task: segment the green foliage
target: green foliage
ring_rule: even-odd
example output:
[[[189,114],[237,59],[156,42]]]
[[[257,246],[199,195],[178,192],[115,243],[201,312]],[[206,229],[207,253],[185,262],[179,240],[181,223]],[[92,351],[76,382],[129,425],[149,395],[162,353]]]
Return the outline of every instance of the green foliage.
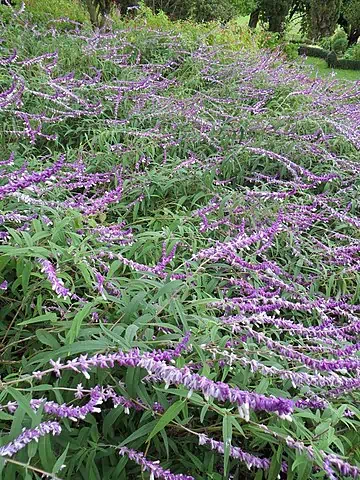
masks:
[[[190,15],[194,20],[199,22],[204,21],[211,21],[215,20],[220,21],[229,21],[236,13],[236,11],[233,0],[196,0],[191,3],[190,11]]]
[[[88,22],[88,15],[80,0],[25,0],[26,11],[32,14],[35,22],[43,22],[49,20],[49,19],[66,17],[72,20],[84,23]],[[18,0],[18,5],[20,5],[22,1]]]
[[[348,37],[345,31],[340,27],[332,36],[323,38],[319,43],[321,47],[327,50],[333,50],[337,55],[342,54],[345,52],[348,46]]]
[[[299,54],[318,58],[327,59],[327,57],[329,53],[329,51],[319,47],[314,46],[302,45],[299,48]]]
[[[337,58],[336,51],[332,50],[327,56],[326,61],[327,59],[327,63],[330,68],[335,68],[337,64],[338,59]]]
[[[289,60],[293,60],[297,58],[298,56],[298,45],[291,43],[284,43],[282,47],[284,52]]]
[[[242,16],[246,16],[250,14],[257,6],[257,0],[232,0],[232,3],[236,14]]]
[[[348,42],[347,38],[337,38],[333,40],[332,45],[333,50],[338,54],[343,54],[346,50],[348,46]]]
[[[338,28],[334,34],[331,38],[332,42],[336,42],[338,40],[347,40],[347,35],[343,28]]]
[[[317,40],[326,37],[331,36],[334,32],[340,15],[340,11],[342,0],[311,0],[310,7],[311,32],[310,33],[312,38]]]
[[[222,21],[229,21],[235,14],[240,14],[247,9],[247,5],[241,0],[174,0],[145,0],[146,5],[150,7],[157,12],[161,10],[165,12],[171,19],[184,19],[191,18],[197,22]]]
[[[48,80],[73,72],[75,80],[94,76],[94,68],[101,70],[101,81],[78,92],[95,103],[100,100],[104,107],[98,115],[86,115],[44,125],[45,132],[59,135],[56,141],[37,139],[34,144],[8,133],[20,127],[8,111],[0,111],[1,162],[13,150],[16,154],[14,169],[43,170],[57,156],[66,152],[66,162],[98,175],[123,169],[133,173],[124,183],[124,197],[96,216],[86,216],[75,209],[56,206],[66,199],[63,188],[50,180],[36,199],[48,198],[52,203],[39,207],[37,211],[52,218],[50,224],[33,217],[22,230],[18,224],[6,222],[0,226],[9,233],[9,241],[0,245],[0,283],[7,278],[10,288],[1,294],[0,322],[1,404],[16,400],[21,407],[13,413],[0,412],[3,445],[21,433],[22,427],[33,427],[48,418],[40,407],[36,414],[29,406],[31,396],[73,405],[76,386],[112,385],[117,393],[147,405],[143,411],[131,410],[128,415],[122,405],[101,404],[101,412],[90,414],[78,422],[64,420],[61,437],[48,436],[22,450],[15,458],[20,464],[0,463],[4,479],[37,480],[43,475],[33,467],[65,479],[93,480],[136,479],[147,473],[119,457],[117,449],[122,444],[145,452],[170,470],[194,475],[196,479],[253,478],[277,479],[284,457],[289,463],[289,479],[324,478],[319,450],[340,453],[355,462],[359,459],[359,411],[352,404],[353,417],[344,416],[344,398],[337,399],[324,411],[296,410],[292,422],[264,413],[252,412],[249,423],[234,406],[215,402],[179,386],[164,387],[155,380],[151,388],[141,368],[94,369],[89,379],[77,371],[65,372],[60,379],[49,373],[40,382],[21,379],[35,370],[48,368],[49,361],[137,348],[142,352],[175,346],[185,331],[191,330],[193,348],[176,359],[176,367],[191,363],[204,376],[270,396],[307,398],[311,391],[307,385],[299,389],[274,377],[267,378],[236,361],[225,365],[207,349],[214,346],[231,353],[227,341],[236,340],[235,350],[241,358],[251,352],[268,367],[283,367],[279,357],[246,338],[240,338],[219,320],[219,313],[210,303],[223,297],[233,278],[249,279],[253,276],[220,260],[215,265],[191,260],[191,254],[229,238],[233,224],[237,236],[244,220],[250,229],[273,222],[290,201],[267,200],[263,203],[249,200],[249,179],[254,175],[268,175],[280,183],[288,179],[288,173],[273,159],[246,151],[248,143],[294,157],[300,166],[321,175],[333,170],[333,156],[339,154],[348,163],[357,161],[357,149],[327,121],[328,105],[322,105],[324,116],[308,116],[310,102],[322,99],[301,91],[297,77],[303,72],[294,64],[287,64],[279,49],[279,35],[266,32],[252,33],[231,21],[224,29],[216,22],[198,25],[188,21],[171,23],[167,16],[143,6],[134,20],[117,19],[121,32],[111,46],[118,48],[122,39],[129,64],[114,63],[86,48],[90,43],[90,28],[78,37],[56,26],[56,37],[39,25],[40,37],[14,20],[1,33],[10,52],[16,46],[20,60],[58,50],[59,62],[50,74],[38,66],[13,65],[28,88],[21,110],[53,114],[43,95],[30,95],[30,91],[42,92]],[[314,298],[345,296],[359,304],[359,275],[325,263],[326,254],[307,245],[312,235],[334,249],[331,238],[334,230],[359,237],[356,229],[335,219],[330,228],[320,221],[303,232],[305,254],[296,250],[283,230],[267,249],[268,259],[281,266],[290,278],[310,279]],[[172,280],[135,271],[114,258],[103,276],[122,292],[119,297],[106,293],[104,298],[96,288],[92,259],[99,260],[102,249],[121,253],[132,261],[155,266],[161,255],[164,241],[168,253],[179,242],[178,252],[171,263],[171,271],[191,273],[191,277]],[[107,85],[128,85],[147,76],[147,67],[158,68],[170,84],[158,91],[136,92],[134,87],[122,92],[118,115],[119,124],[108,124],[114,116],[114,99]],[[133,229],[133,244],[110,247],[90,232],[95,228],[124,222]],[[57,275],[71,291],[85,298],[86,302],[58,297],[36,261],[37,257],[51,259],[58,268]],[[297,197],[300,214],[316,189],[327,188],[344,211],[356,208],[357,198],[346,189],[338,195],[335,181],[313,187]],[[271,459],[270,471],[256,474],[229,456],[231,445]],[[209,222],[220,222],[214,230],[202,231],[197,210],[208,206],[218,196],[222,199],[217,212],[209,212]],[[200,431],[225,441],[224,457],[197,443]],[[286,445],[288,434],[315,449],[314,471],[310,460]],[[12,197],[0,202],[1,214],[16,211],[27,214],[32,207]],[[315,147],[329,150],[321,162],[315,152],[304,153],[306,135],[316,136]],[[258,266],[263,259],[260,244],[243,251],[243,258]],[[298,324],[317,325],[315,313],[292,312]],[[261,65],[259,47],[277,51],[265,70]],[[161,133],[165,140],[175,131],[178,141],[165,149],[156,135]],[[6,67],[0,67],[1,89],[9,84]],[[34,0],[28,12],[41,20],[41,9]],[[273,186],[265,183],[251,190],[267,194]],[[93,188],[95,196],[108,188],[106,181]],[[163,414],[151,410],[154,401],[162,405]],[[343,95],[343,85],[331,83],[331,88]],[[250,81],[244,70],[249,64],[254,66]],[[318,131],[326,133],[326,142],[317,142]],[[192,157],[200,162],[194,166],[182,163]],[[293,280],[301,296],[305,286]],[[285,45],[285,52],[292,56],[294,46]],[[124,147],[120,153],[110,148],[120,143]],[[100,322],[94,323],[91,313],[98,313]],[[277,328],[271,328],[271,335],[281,337]],[[222,186],[215,183],[218,177],[226,180]],[[73,194],[88,192],[80,186]],[[198,108],[195,121],[188,117]],[[263,423],[274,436],[260,428]],[[354,405],[358,400],[358,392],[354,390]],[[284,342],[293,338],[285,332]],[[267,284],[259,280],[259,290]],[[156,88],[157,78],[149,88]]]
[[[279,33],[283,32],[285,25],[285,21],[290,9],[291,4],[291,0],[260,0],[259,7],[260,5],[261,13],[262,17],[265,22],[268,22],[270,31]]]
[[[353,60],[360,61],[360,44],[356,44],[348,49],[346,52],[345,58],[351,60]]]
[[[12,12],[7,5],[0,4],[0,18],[5,24],[9,23],[12,18]]]
[[[323,37],[318,43],[322,48],[322,49],[330,51],[332,47],[332,37]]]
[[[125,28],[131,26],[137,29],[139,25],[145,25],[152,29],[159,29],[165,32],[170,30],[179,34],[194,48],[200,41],[207,45],[222,45],[231,50],[237,51],[243,48],[253,51],[264,46],[269,47],[280,46],[277,37],[263,31],[255,33],[246,28],[240,26],[236,20],[229,21],[225,26],[220,25],[218,21],[202,23],[197,23],[191,20],[171,21],[167,15],[161,11],[156,13],[153,9],[140,2],[140,6],[134,19],[124,18],[112,17],[114,24],[119,28]],[[143,39],[144,49],[147,42],[146,35]]]
[[[359,30],[360,28],[360,11],[359,4],[358,0],[347,0],[349,1],[344,1],[344,4],[342,10],[345,18],[348,22],[350,24],[350,28],[355,30]]]
[[[350,59],[343,58],[339,59],[336,66],[339,68],[349,70],[360,71],[360,59],[356,60],[357,59]]]

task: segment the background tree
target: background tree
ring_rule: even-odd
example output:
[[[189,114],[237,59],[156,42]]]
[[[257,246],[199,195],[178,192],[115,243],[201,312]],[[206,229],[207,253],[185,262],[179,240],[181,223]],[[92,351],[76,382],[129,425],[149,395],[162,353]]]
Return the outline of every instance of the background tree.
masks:
[[[250,15],[249,26],[251,28],[256,28],[257,24],[260,19],[268,23],[269,27],[269,31],[274,32],[281,33],[283,32],[286,18],[289,13],[293,0],[257,0],[257,2],[251,2],[253,7]]]
[[[310,34],[312,39],[317,40],[324,37],[328,37],[334,34],[340,15],[342,0],[311,0],[310,7]]]
[[[250,13],[252,7],[256,2],[253,0],[145,0],[146,5],[153,9],[155,11],[164,11],[171,19],[179,19],[192,18],[199,22],[216,20],[225,21],[230,20],[233,16],[240,15],[246,15]]]
[[[170,18],[175,20],[188,18],[190,15],[192,0],[145,0],[145,4],[155,12],[162,11],[166,13]]]
[[[289,21],[293,21],[296,17],[300,22],[300,30],[303,35],[307,35],[309,33],[311,24],[310,18],[311,18],[310,12],[311,10],[311,0],[293,0],[289,12]]]
[[[256,28],[260,18],[261,9],[259,5],[257,5],[255,9],[251,12],[249,22],[249,27],[253,29]]]
[[[139,2],[136,0],[83,0],[87,7],[89,14],[91,22],[94,28],[100,28],[104,26],[107,18],[111,12],[112,8],[117,8],[121,14],[126,14],[129,7],[136,6]]]
[[[258,1],[256,0],[231,0],[231,2],[236,10],[237,14],[241,16],[247,16],[251,14],[253,10],[257,8]]]
[[[237,13],[235,7],[234,3],[230,0],[197,0],[192,2],[190,11],[190,15],[194,20],[199,22],[206,21],[218,20],[223,21],[228,21]]]
[[[340,20],[342,20],[342,25],[348,35],[349,44],[351,45],[356,43],[360,37],[360,4],[359,0],[344,0],[343,5],[342,12],[341,10]]]
[[[86,5],[90,16],[90,20],[94,28],[100,28],[104,26],[106,20],[106,16],[109,15],[113,3],[112,0],[85,0]]]
[[[278,33],[282,33],[284,29],[285,23],[286,18],[290,10],[292,0],[261,0],[260,6],[261,10],[261,16],[264,21],[268,22],[269,26],[269,31]]]

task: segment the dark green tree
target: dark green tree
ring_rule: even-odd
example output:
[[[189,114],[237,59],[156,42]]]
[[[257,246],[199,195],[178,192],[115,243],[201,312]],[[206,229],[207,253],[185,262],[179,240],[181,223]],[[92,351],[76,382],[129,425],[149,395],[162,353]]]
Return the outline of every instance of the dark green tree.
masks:
[[[349,44],[351,45],[356,43],[360,37],[360,4],[359,0],[344,0],[339,22],[343,27],[348,35]]]
[[[284,29],[285,23],[286,18],[290,10],[292,0],[261,0],[261,14],[263,19],[268,23],[269,27],[269,31],[278,33],[282,33]]]
[[[176,20],[181,19],[185,19],[189,17],[191,12],[192,0],[145,0],[145,4],[155,12],[163,11],[172,19]]]
[[[191,16],[194,20],[199,22],[206,21],[219,20],[224,22],[230,20],[236,13],[233,2],[230,0],[197,0],[192,2],[191,9],[190,8]]]
[[[261,9],[259,6],[255,6],[257,7],[251,12],[249,22],[249,27],[253,29],[255,29],[256,28],[260,18]]]
[[[311,12],[310,6],[311,0],[293,0],[290,8],[289,15],[290,22],[295,16],[300,19],[301,25],[301,32],[306,35],[310,32],[310,10]]]
[[[129,7],[137,5],[139,3],[135,0],[84,0],[88,10],[90,16],[90,20],[94,28],[100,28],[104,27],[106,23],[106,19],[111,12],[111,8],[117,8],[122,14],[126,14]]]
[[[156,11],[163,10],[171,19],[179,19],[192,18],[196,21],[200,22],[216,20],[222,21],[227,21],[236,15],[246,15],[250,13],[252,7],[255,3],[255,0],[145,0],[146,5]]]
[[[261,19],[268,24],[269,31],[273,32],[282,33],[284,29],[285,23],[286,18],[289,13],[293,0],[257,0],[251,13],[249,23],[249,28],[256,28],[258,21]]]
[[[339,19],[341,10],[342,0],[311,0],[310,5],[310,34],[312,39],[316,40],[333,35]]]
[[[93,28],[100,27],[104,25],[106,17],[110,12],[112,1],[110,0],[85,0],[86,5],[90,16],[90,20]]]
[[[144,0],[144,3],[155,12],[163,11],[173,20],[191,18],[199,22],[217,20],[224,22],[229,20],[236,15],[248,15],[256,5],[256,0]],[[121,14],[126,14],[129,7],[139,4],[139,0],[83,0],[86,4],[89,12],[91,21],[94,27],[102,27],[112,8],[115,7],[119,10]]]

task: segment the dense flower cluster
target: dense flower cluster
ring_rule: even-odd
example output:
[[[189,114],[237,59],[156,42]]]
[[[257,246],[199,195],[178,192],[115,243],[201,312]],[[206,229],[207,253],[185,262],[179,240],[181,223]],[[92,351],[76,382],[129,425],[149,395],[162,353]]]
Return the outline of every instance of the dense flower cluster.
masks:
[[[194,43],[177,33],[139,26],[93,32],[66,18],[50,22],[44,29],[30,23],[21,11],[13,11],[16,39],[21,28],[31,45],[0,41],[0,120],[4,123],[0,136],[6,151],[0,160],[0,266],[1,322],[4,339],[0,347],[3,371],[1,388],[26,384],[26,400],[9,387],[2,403],[4,431],[11,431],[9,415],[17,421],[27,400],[26,414],[47,419],[0,448],[7,462],[32,440],[59,434],[54,453],[70,443],[68,476],[76,476],[75,470],[86,457],[86,472],[94,464],[93,477],[102,476],[96,469],[101,464],[110,476],[119,467],[149,473],[151,479],[186,480],[206,477],[205,464],[213,463],[213,471],[222,472],[229,457],[239,467],[238,476],[247,475],[245,468],[267,470],[277,465],[280,476],[303,467],[292,462],[295,455],[307,458],[309,475],[319,469],[330,479],[360,476],[350,433],[357,428],[360,384],[359,227],[360,129],[359,82],[344,84],[313,77],[284,59],[281,49],[258,52],[209,46],[203,37]],[[89,439],[89,457],[75,455],[78,434]],[[174,458],[174,473],[160,466],[164,453]],[[162,423],[163,442],[152,441],[151,433]],[[139,451],[148,434],[151,438],[145,453]],[[70,44],[76,60],[65,57]],[[126,459],[108,455],[107,447]],[[269,452],[282,445],[272,459]],[[44,46],[37,51],[40,35]]]
[[[144,368],[154,379],[164,382],[167,388],[171,385],[182,385],[188,388],[190,392],[197,391],[201,392],[207,399],[212,398],[224,402],[230,401],[246,411],[245,418],[249,418],[249,409],[260,410],[277,413],[282,418],[290,418],[294,405],[293,401],[282,398],[270,397],[230,387],[225,383],[212,381],[204,376],[192,373],[191,368],[177,368],[166,363],[167,361],[180,355],[182,347],[178,347],[172,351],[159,352],[155,351],[148,354],[141,354],[136,349],[127,353],[122,352],[106,355],[97,355],[93,357],[82,356],[68,361],[65,365],[59,360],[55,361],[51,360],[52,370],[59,378],[63,370],[71,370],[82,373],[86,378],[90,379],[89,370],[94,367],[107,369],[115,366],[138,367]],[[33,373],[36,378],[41,379],[49,370]]]

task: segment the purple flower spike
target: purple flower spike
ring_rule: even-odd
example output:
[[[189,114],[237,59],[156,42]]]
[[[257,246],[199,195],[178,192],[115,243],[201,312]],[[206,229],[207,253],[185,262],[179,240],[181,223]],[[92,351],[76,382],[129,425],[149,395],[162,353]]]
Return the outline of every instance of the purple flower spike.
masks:
[[[132,460],[142,467],[142,470],[150,472],[150,479],[179,480],[194,480],[194,477],[188,475],[180,474],[174,474],[169,471],[164,469],[159,465],[159,461],[151,461],[146,458],[143,453],[130,449],[126,447],[121,447],[118,453],[122,456],[127,456],[131,460]]]
[[[57,277],[55,269],[51,262],[45,259],[39,259],[38,261],[42,266],[42,272],[44,272],[52,286],[52,289],[56,292],[59,297],[67,298],[72,296],[70,291],[64,285],[63,281]]]
[[[29,443],[33,440],[38,441],[40,438],[49,434],[55,435],[59,435],[61,432],[61,427],[59,423],[50,421],[42,423],[37,427],[28,430],[24,429],[22,434],[13,441],[6,445],[0,448],[0,456],[12,456],[22,449]]]

